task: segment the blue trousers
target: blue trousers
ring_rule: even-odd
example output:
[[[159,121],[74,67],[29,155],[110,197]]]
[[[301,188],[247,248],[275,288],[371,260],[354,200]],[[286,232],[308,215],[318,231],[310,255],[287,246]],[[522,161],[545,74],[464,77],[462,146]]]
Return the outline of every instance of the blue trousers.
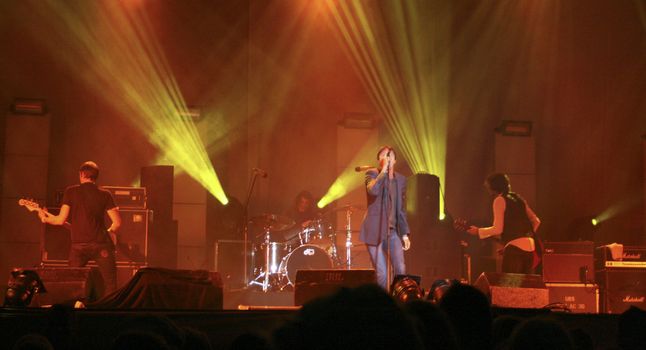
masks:
[[[389,284],[396,275],[406,273],[404,254],[401,239],[396,232],[390,232],[390,245],[387,244],[386,240],[382,240],[378,245],[367,245],[368,251],[370,255],[372,264],[376,271],[377,283],[383,288],[387,290]],[[391,281],[388,281],[387,274],[388,265],[387,258],[387,249],[390,248],[390,257],[393,268],[393,272],[391,276]]]

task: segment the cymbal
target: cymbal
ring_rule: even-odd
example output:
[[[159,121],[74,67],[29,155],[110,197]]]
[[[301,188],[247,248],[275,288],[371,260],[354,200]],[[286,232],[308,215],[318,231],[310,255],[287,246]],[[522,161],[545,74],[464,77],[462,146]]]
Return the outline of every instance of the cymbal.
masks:
[[[347,233],[347,230],[340,229],[338,229],[334,231],[336,232],[334,233]],[[361,231],[359,230],[351,230],[352,235],[353,234],[358,233]]]
[[[292,219],[288,217],[275,214],[271,214],[265,213],[251,218],[250,221],[253,225],[259,228],[266,230],[275,231],[279,231],[287,229],[292,227],[296,223]]]
[[[335,208],[334,211],[351,211],[364,210],[366,209],[365,206],[358,205],[354,204],[349,204],[339,207]]]

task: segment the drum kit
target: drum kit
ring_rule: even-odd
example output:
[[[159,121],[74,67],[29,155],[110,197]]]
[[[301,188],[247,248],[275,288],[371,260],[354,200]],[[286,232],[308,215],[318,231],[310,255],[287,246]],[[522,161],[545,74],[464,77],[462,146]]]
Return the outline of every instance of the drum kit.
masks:
[[[261,287],[263,291],[282,291],[294,287],[297,270],[328,269],[336,269],[351,268],[350,249],[352,245],[350,225],[350,218],[355,207],[347,206],[337,209],[346,211],[347,224],[344,231],[338,231],[346,233],[346,259],[341,261],[337,247],[337,233],[330,222],[321,216],[306,222],[302,225],[298,225],[289,217],[272,214],[264,214],[251,218],[250,223],[258,233],[251,249],[252,266],[254,279],[250,281],[247,285]]]

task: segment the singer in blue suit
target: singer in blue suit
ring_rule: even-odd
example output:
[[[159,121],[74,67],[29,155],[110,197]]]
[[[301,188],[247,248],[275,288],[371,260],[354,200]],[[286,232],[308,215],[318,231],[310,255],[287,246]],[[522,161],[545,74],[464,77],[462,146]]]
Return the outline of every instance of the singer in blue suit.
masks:
[[[393,273],[390,277],[391,281],[397,274],[406,274],[406,269],[403,251],[410,249],[409,228],[404,204],[406,187],[406,178],[393,170],[396,162],[396,154],[391,146],[383,146],[376,155],[379,162],[379,168],[373,168],[366,171],[365,176],[365,181],[367,197],[367,212],[360,230],[360,238],[366,245],[376,272],[378,284],[386,290],[390,282],[388,278],[388,250],[390,250],[390,262],[393,268]]]

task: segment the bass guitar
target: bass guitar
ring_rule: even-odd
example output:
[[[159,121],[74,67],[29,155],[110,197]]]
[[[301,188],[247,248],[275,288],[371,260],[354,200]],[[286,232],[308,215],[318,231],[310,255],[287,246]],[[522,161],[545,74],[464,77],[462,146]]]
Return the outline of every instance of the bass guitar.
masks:
[[[36,212],[40,214],[43,214],[48,217],[52,217],[56,216],[52,214],[47,211],[47,210],[42,208],[38,203],[30,199],[28,199],[22,198],[18,200],[18,205],[25,207],[25,208],[31,212]],[[70,223],[66,221],[63,225],[67,230],[71,229],[71,225]]]

